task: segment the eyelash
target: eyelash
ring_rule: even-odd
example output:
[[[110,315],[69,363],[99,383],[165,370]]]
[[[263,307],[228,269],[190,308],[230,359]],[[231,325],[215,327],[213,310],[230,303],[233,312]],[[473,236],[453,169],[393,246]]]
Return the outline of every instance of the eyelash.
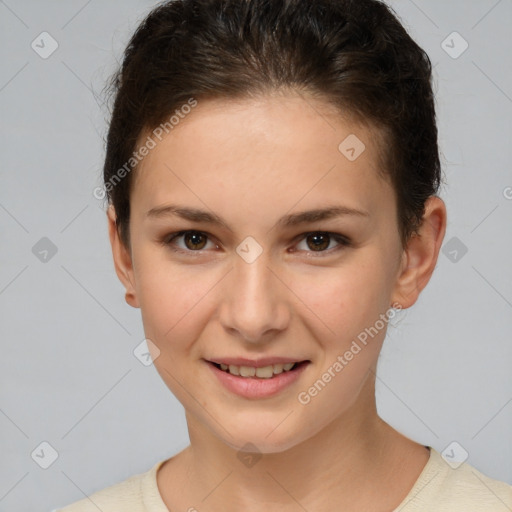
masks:
[[[304,251],[307,253],[317,255],[325,254],[329,255],[342,249],[353,246],[349,238],[336,233],[321,231],[313,231],[311,232],[303,233],[297,241],[297,244],[311,235],[319,235],[319,234],[328,236],[339,244],[338,246],[330,249],[318,251]],[[205,232],[194,230],[184,230],[182,231],[176,232],[166,236],[161,242],[165,246],[169,248],[174,252],[183,254],[198,255],[202,254],[207,249],[192,250],[178,249],[173,244],[174,240],[186,234],[192,233],[195,234],[199,234],[207,238],[207,241],[211,241],[209,235]]]

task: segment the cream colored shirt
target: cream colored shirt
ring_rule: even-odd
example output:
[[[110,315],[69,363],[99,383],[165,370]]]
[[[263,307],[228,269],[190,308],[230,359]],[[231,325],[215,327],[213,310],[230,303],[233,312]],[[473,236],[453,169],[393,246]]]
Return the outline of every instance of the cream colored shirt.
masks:
[[[487,477],[465,462],[454,470],[435,449],[430,448],[430,458],[413,487],[405,498],[392,512],[512,512],[512,485]],[[156,477],[157,470],[166,460],[158,462],[149,472],[135,475],[121,482],[97,492],[86,498],[53,512],[127,512],[169,512],[159,493]],[[194,510],[195,504],[201,510],[200,504],[191,503],[189,509]]]

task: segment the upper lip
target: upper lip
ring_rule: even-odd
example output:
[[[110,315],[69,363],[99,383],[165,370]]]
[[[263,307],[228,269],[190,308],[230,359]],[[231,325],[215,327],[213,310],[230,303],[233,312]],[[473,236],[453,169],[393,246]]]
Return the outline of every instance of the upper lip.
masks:
[[[308,360],[298,358],[282,357],[273,356],[275,357],[267,357],[256,359],[251,359],[240,357],[220,357],[206,360],[217,364],[222,364],[239,366],[256,367],[261,367],[268,366],[276,364],[297,363]]]

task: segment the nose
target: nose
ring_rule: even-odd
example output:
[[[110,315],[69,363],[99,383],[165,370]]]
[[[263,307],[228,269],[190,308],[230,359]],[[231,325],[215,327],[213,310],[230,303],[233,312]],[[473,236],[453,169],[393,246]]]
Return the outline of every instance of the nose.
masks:
[[[225,280],[222,292],[223,301],[220,310],[220,321],[225,330],[231,335],[235,335],[247,342],[255,344],[267,342],[286,329],[289,323],[290,311],[286,299],[286,287],[281,280],[276,277],[276,270],[272,269],[264,251],[254,262],[248,263],[241,258],[237,256],[234,263],[234,267],[230,274],[229,279]]]

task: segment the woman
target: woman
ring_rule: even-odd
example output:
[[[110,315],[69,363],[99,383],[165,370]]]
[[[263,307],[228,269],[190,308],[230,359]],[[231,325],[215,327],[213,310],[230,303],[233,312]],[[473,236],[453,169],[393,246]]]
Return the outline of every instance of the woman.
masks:
[[[393,511],[492,511],[512,506],[512,487],[491,479],[465,463],[449,465],[436,450],[407,438],[378,417],[375,402],[375,371],[388,323],[397,310],[412,307],[433,273],[446,228],[446,207],[437,194],[441,178],[430,61],[386,5],[375,0],[174,0],[155,9],[138,28],[126,50],[122,67],[112,83],[115,96],[104,170],[109,229],[116,271],[126,290],[126,301],[141,311],[148,347],[158,372],[185,409],[191,445],[149,470],[62,509],[66,512],[90,511],[292,511],[296,510]]]

